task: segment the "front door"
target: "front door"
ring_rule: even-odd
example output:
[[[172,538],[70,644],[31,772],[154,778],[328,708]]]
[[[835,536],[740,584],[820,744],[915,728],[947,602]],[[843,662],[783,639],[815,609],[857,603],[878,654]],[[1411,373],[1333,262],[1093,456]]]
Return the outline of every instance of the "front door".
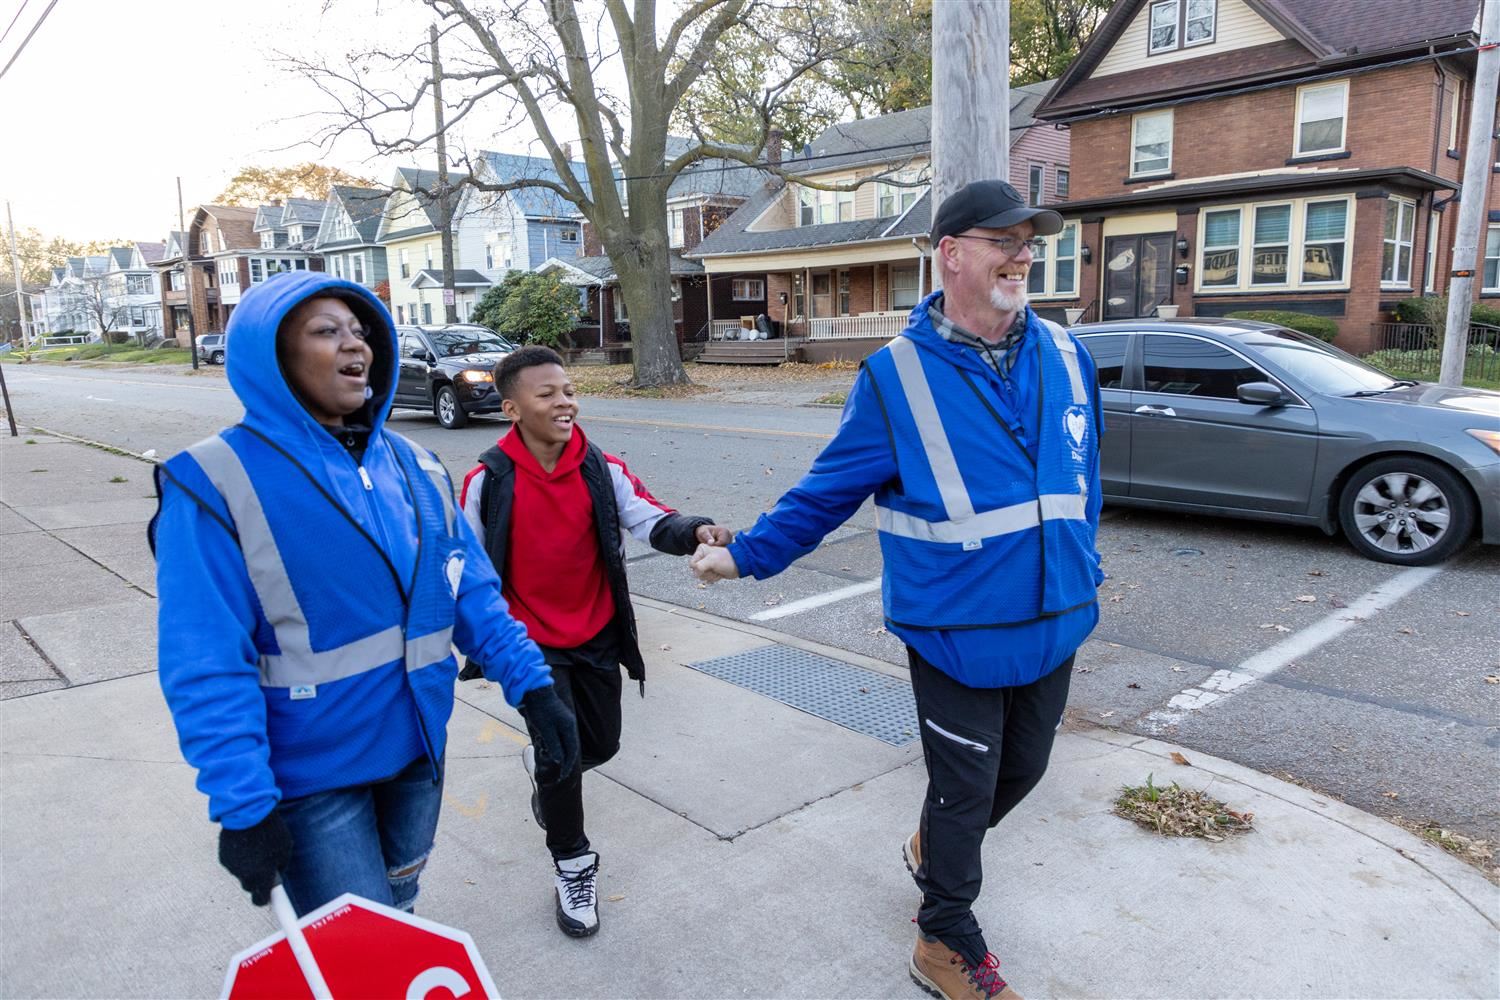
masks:
[[[1105,240],[1104,299],[1102,318],[1106,320],[1135,318],[1152,315],[1157,305],[1167,302],[1171,295],[1172,251],[1176,237],[1174,232],[1110,237]]]

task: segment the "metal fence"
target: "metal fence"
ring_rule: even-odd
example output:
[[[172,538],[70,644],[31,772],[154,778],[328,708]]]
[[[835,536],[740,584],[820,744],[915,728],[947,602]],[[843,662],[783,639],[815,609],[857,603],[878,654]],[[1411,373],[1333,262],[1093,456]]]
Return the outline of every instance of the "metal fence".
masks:
[[[1432,380],[1438,377],[1441,367],[1443,332],[1430,325],[1407,323],[1372,323],[1374,351],[1364,356],[1365,361],[1398,375],[1410,375]],[[1465,379],[1500,380],[1500,327],[1471,323],[1467,332],[1464,372]]]

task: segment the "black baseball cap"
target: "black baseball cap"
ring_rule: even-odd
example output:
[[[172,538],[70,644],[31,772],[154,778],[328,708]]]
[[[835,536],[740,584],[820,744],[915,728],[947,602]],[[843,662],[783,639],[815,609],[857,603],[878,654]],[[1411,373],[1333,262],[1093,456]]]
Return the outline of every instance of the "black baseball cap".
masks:
[[[1001,180],[982,180],[968,183],[947,197],[937,209],[931,233],[931,241],[934,248],[945,236],[954,236],[974,227],[991,228],[1004,228],[1028,221],[1032,222],[1036,236],[1050,236],[1061,232],[1064,223],[1061,215],[1049,209],[1029,206],[1013,186]]]

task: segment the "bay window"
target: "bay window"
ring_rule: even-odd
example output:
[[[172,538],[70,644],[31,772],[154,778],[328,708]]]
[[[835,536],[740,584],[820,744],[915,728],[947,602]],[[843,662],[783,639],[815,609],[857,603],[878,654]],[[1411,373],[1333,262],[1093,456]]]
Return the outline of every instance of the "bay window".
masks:
[[[1391,197],[1387,199],[1384,229],[1381,281],[1382,287],[1408,288],[1411,284],[1411,270],[1416,206],[1414,201],[1398,197]]]
[[[1289,290],[1347,286],[1347,248],[1351,239],[1352,197],[1346,195],[1329,198],[1294,199],[1289,201],[1217,207],[1200,212],[1197,290],[1206,293],[1278,288]]]

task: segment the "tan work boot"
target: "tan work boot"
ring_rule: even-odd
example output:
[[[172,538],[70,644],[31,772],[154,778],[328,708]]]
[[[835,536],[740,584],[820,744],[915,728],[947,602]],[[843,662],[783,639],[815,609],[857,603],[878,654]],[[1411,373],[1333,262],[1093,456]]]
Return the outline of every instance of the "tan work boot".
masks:
[[[1023,1000],[1000,976],[998,961],[993,954],[986,954],[984,961],[978,968],[972,967],[957,953],[935,938],[931,940],[919,932],[909,967],[910,976],[916,984],[940,1000]]]
[[[920,832],[918,829],[903,843],[902,852],[906,868],[914,879],[921,864],[921,855]]]

